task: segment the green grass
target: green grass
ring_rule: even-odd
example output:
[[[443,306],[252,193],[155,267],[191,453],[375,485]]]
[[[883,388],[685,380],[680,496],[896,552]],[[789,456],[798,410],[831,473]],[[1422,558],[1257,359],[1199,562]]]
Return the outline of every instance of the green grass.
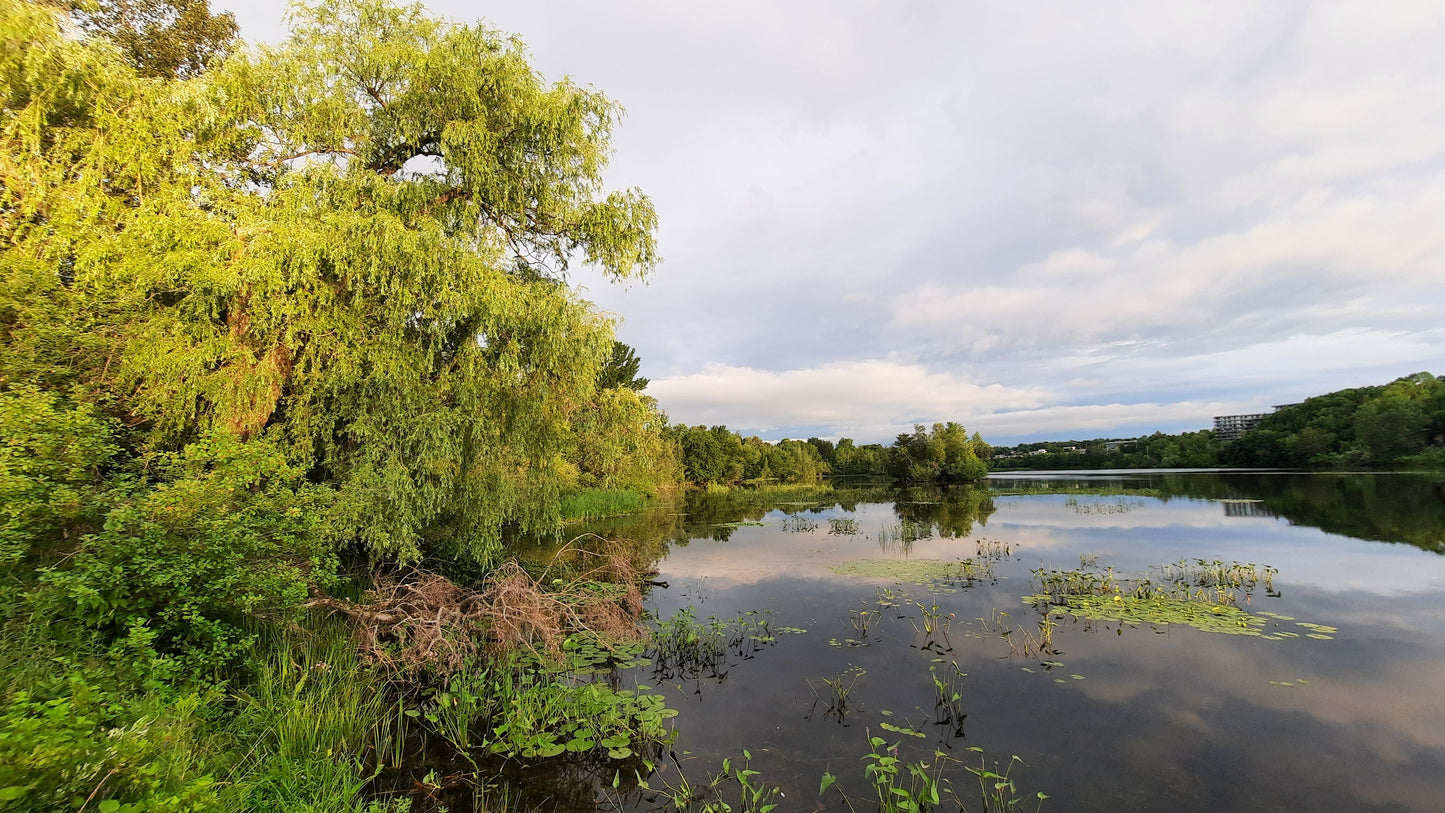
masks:
[[[249,685],[235,693],[239,711],[225,733],[234,739],[241,756],[230,773],[227,801],[240,810],[308,811],[379,811],[399,808],[365,799],[365,788],[372,777],[363,767],[364,756],[374,747],[384,755],[386,748],[377,740],[393,730],[394,707],[373,669],[360,661],[343,625],[327,621],[315,629],[275,639],[253,663],[254,676]]]
[[[67,625],[15,618],[0,630],[0,808],[9,813],[86,809],[118,813],[206,811],[381,811],[402,809],[366,799],[370,774],[361,767],[384,723],[389,704],[375,674],[358,660],[344,624],[312,619],[310,628],[262,635],[245,668],[224,683],[167,672],[167,659],[143,647],[144,633],[133,633],[137,646],[100,652],[71,637]]]
[[[563,496],[560,505],[560,513],[564,521],[582,521],[637,513],[644,509],[646,501],[644,495],[629,490],[605,490],[598,489],[574,492]]]

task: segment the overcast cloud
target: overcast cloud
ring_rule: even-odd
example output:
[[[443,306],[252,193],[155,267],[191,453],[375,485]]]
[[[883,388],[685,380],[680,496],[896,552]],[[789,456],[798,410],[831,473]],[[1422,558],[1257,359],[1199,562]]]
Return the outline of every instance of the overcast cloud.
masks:
[[[620,318],[619,337],[637,348],[654,394],[677,422],[717,424],[774,439],[815,435],[887,441],[916,421],[959,420],[997,444],[1035,438],[1081,438],[1206,428],[1212,415],[1259,410],[1342,387],[1380,383],[1421,369],[1445,374],[1445,8],[1438,2],[1089,3],[730,2],[509,0],[484,4],[431,0],[431,10],[462,22],[480,19],[523,37],[543,75],[591,84],[626,106],[609,181],[644,189],[660,209],[663,264],[649,284],[620,287],[580,272],[586,295]],[[249,39],[280,39],[282,2],[212,3],[235,11]]]

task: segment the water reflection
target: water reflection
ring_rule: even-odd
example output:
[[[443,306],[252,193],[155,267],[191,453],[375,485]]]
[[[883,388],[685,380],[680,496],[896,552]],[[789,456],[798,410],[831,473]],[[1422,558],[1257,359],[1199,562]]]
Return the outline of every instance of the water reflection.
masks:
[[[640,674],[680,710],[677,761],[655,760],[700,781],[725,757],[749,748],[762,778],[787,792],[782,810],[840,806],[839,796],[815,802],[819,777],[830,772],[856,803],[873,793],[860,774],[869,734],[884,735],[905,760],[981,747],[994,757],[1020,756],[1022,787],[1052,794],[1044,810],[1435,809],[1445,792],[1445,714],[1436,685],[1445,663],[1445,557],[1445,493],[1436,477],[1312,475],[1288,473],[1134,473],[1061,478],[1011,477],[974,490],[811,490],[784,496],[706,494],[659,502],[649,512],[575,530],[628,541],[633,558],[657,573],[648,604],[661,620],[688,611],[722,646],[700,670],[671,661]],[[1242,607],[1289,631],[1301,620],[1339,628],[1327,638],[1270,640],[1212,633],[1186,626],[1092,621],[1025,603],[1037,568],[1073,568],[1092,555],[1126,575],[1194,556],[1278,567],[1277,590],[1242,597]],[[991,579],[943,581],[836,573],[838,563],[884,560],[911,564],[988,559]],[[534,541],[529,556],[557,558],[571,539]],[[640,792],[609,804],[650,809]],[[948,681],[948,706],[940,705],[940,674]],[[962,788],[974,778],[959,768],[954,779]]]
[[[1041,491],[1113,489],[1155,493],[1166,501],[1181,498],[1223,501],[1228,516],[1278,516],[1294,524],[1320,528],[1329,533],[1370,540],[1403,543],[1438,553],[1445,553],[1445,477],[1438,473],[1358,474],[1217,471],[1184,473],[1161,471],[1155,472],[1109,473],[1094,472],[1052,477],[1029,475],[994,477],[989,483],[995,490],[1022,491],[1033,489]],[[1249,504],[1261,506],[1257,509],[1230,508]]]

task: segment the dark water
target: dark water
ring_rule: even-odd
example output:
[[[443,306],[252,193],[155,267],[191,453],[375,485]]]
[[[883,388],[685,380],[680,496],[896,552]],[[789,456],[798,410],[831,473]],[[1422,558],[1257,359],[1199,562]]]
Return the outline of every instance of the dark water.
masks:
[[[964,762],[1022,760],[1010,774],[1025,795],[1046,792],[1045,810],[1440,810],[1445,807],[1445,489],[1440,476],[1144,472],[995,478],[987,489],[899,492],[877,489],[770,502],[707,496],[597,528],[604,535],[627,538],[669,586],[651,591],[647,606],[662,619],[691,606],[699,618],[764,613],[774,634],[728,656],[719,677],[661,674],[645,669],[623,676],[663,691],[679,714],[674,755],[651,784],[678,783],[678,766],[697,784],[747,748],[760,780],[783,789],[779,810],[848,809],[836,788],[819,797],[819,778],[831,772],[859,810],[873,808],[863,769],[871,735],[884,736],[903,759],[933,761],[936,749]],[[1081,558],[1126,576],[1183,559],[1239,561],[1277,568],[1271,591],[1255,589],[1244,608],[1336,628],[1326,639],[1298,637],[1281,640],[1206,632],[1179,624],[1150,626],[1063,619],[1053,633],[1051,653],[1019,652],[1000,631],[1037,634],[1042,613],[1026,603],[1036,568],[1080,568]],[[981,560],[993,553],[992,579],[943,583],[836,574],[830,567],[849,560]],[[966,718],[940,725],[933,678],[957,669]],[[945,759],[953,785],[975,810],[976,777]],[[950,621],[945,636],[920,634],[921,604]],[[838,714],[824,678],[850,686],[846,713]],[[849,619],[859,610],[879,615],[865,637]],[[658,801],[635,791],[620,804],[646,810]],[[1269,631],[1309,632],[1294,621],[1279,620]],[[884,723],[924,733],[920,738],[883,729]],[[901,528],[921,538],[897,540]]]

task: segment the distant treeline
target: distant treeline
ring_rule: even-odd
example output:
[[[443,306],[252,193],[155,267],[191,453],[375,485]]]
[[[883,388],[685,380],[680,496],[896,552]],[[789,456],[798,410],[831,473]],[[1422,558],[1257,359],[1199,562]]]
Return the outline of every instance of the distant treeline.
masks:
[[[996,448],[989,467],[996,471],[1035,469],[1171,468],[1188,467],[1445,468],[1445,382],[1425,371],[1379,386],[1346,389],[1310,398],[1301,403],[1282,407],[1238,438],[1224,443],[1207,430],[1171,435],[1159,433],[1123,443],[1118,439],[1030,443]]]
[[[989,465],[993,471],[1059,469],[1149,468],[1186,468],[1219,466],[1222,445],[1209,430],[1173,435],[1158,433],[1135,440],[1117,439],[1104,439],[1025,443],[1014,447],[996,447]]]
[[[902,482],[960,483],[981,480],[988,474],[987,459],[992,450],[976,432],[971,437],[961,424],[950,422],[934,424],[931,429],[916,424],[912,433],[899,434],[891,447],[880,444],[857,445],[851,438],[843,438],[836,443],[815,437],[805,441],[785,439],[774,444],[754,436],[744,437],[724,427],[673,425],[666,432],[681,448],[685,478],[692,484],[789,483],[813,483],[828,475],[891,477]]]

